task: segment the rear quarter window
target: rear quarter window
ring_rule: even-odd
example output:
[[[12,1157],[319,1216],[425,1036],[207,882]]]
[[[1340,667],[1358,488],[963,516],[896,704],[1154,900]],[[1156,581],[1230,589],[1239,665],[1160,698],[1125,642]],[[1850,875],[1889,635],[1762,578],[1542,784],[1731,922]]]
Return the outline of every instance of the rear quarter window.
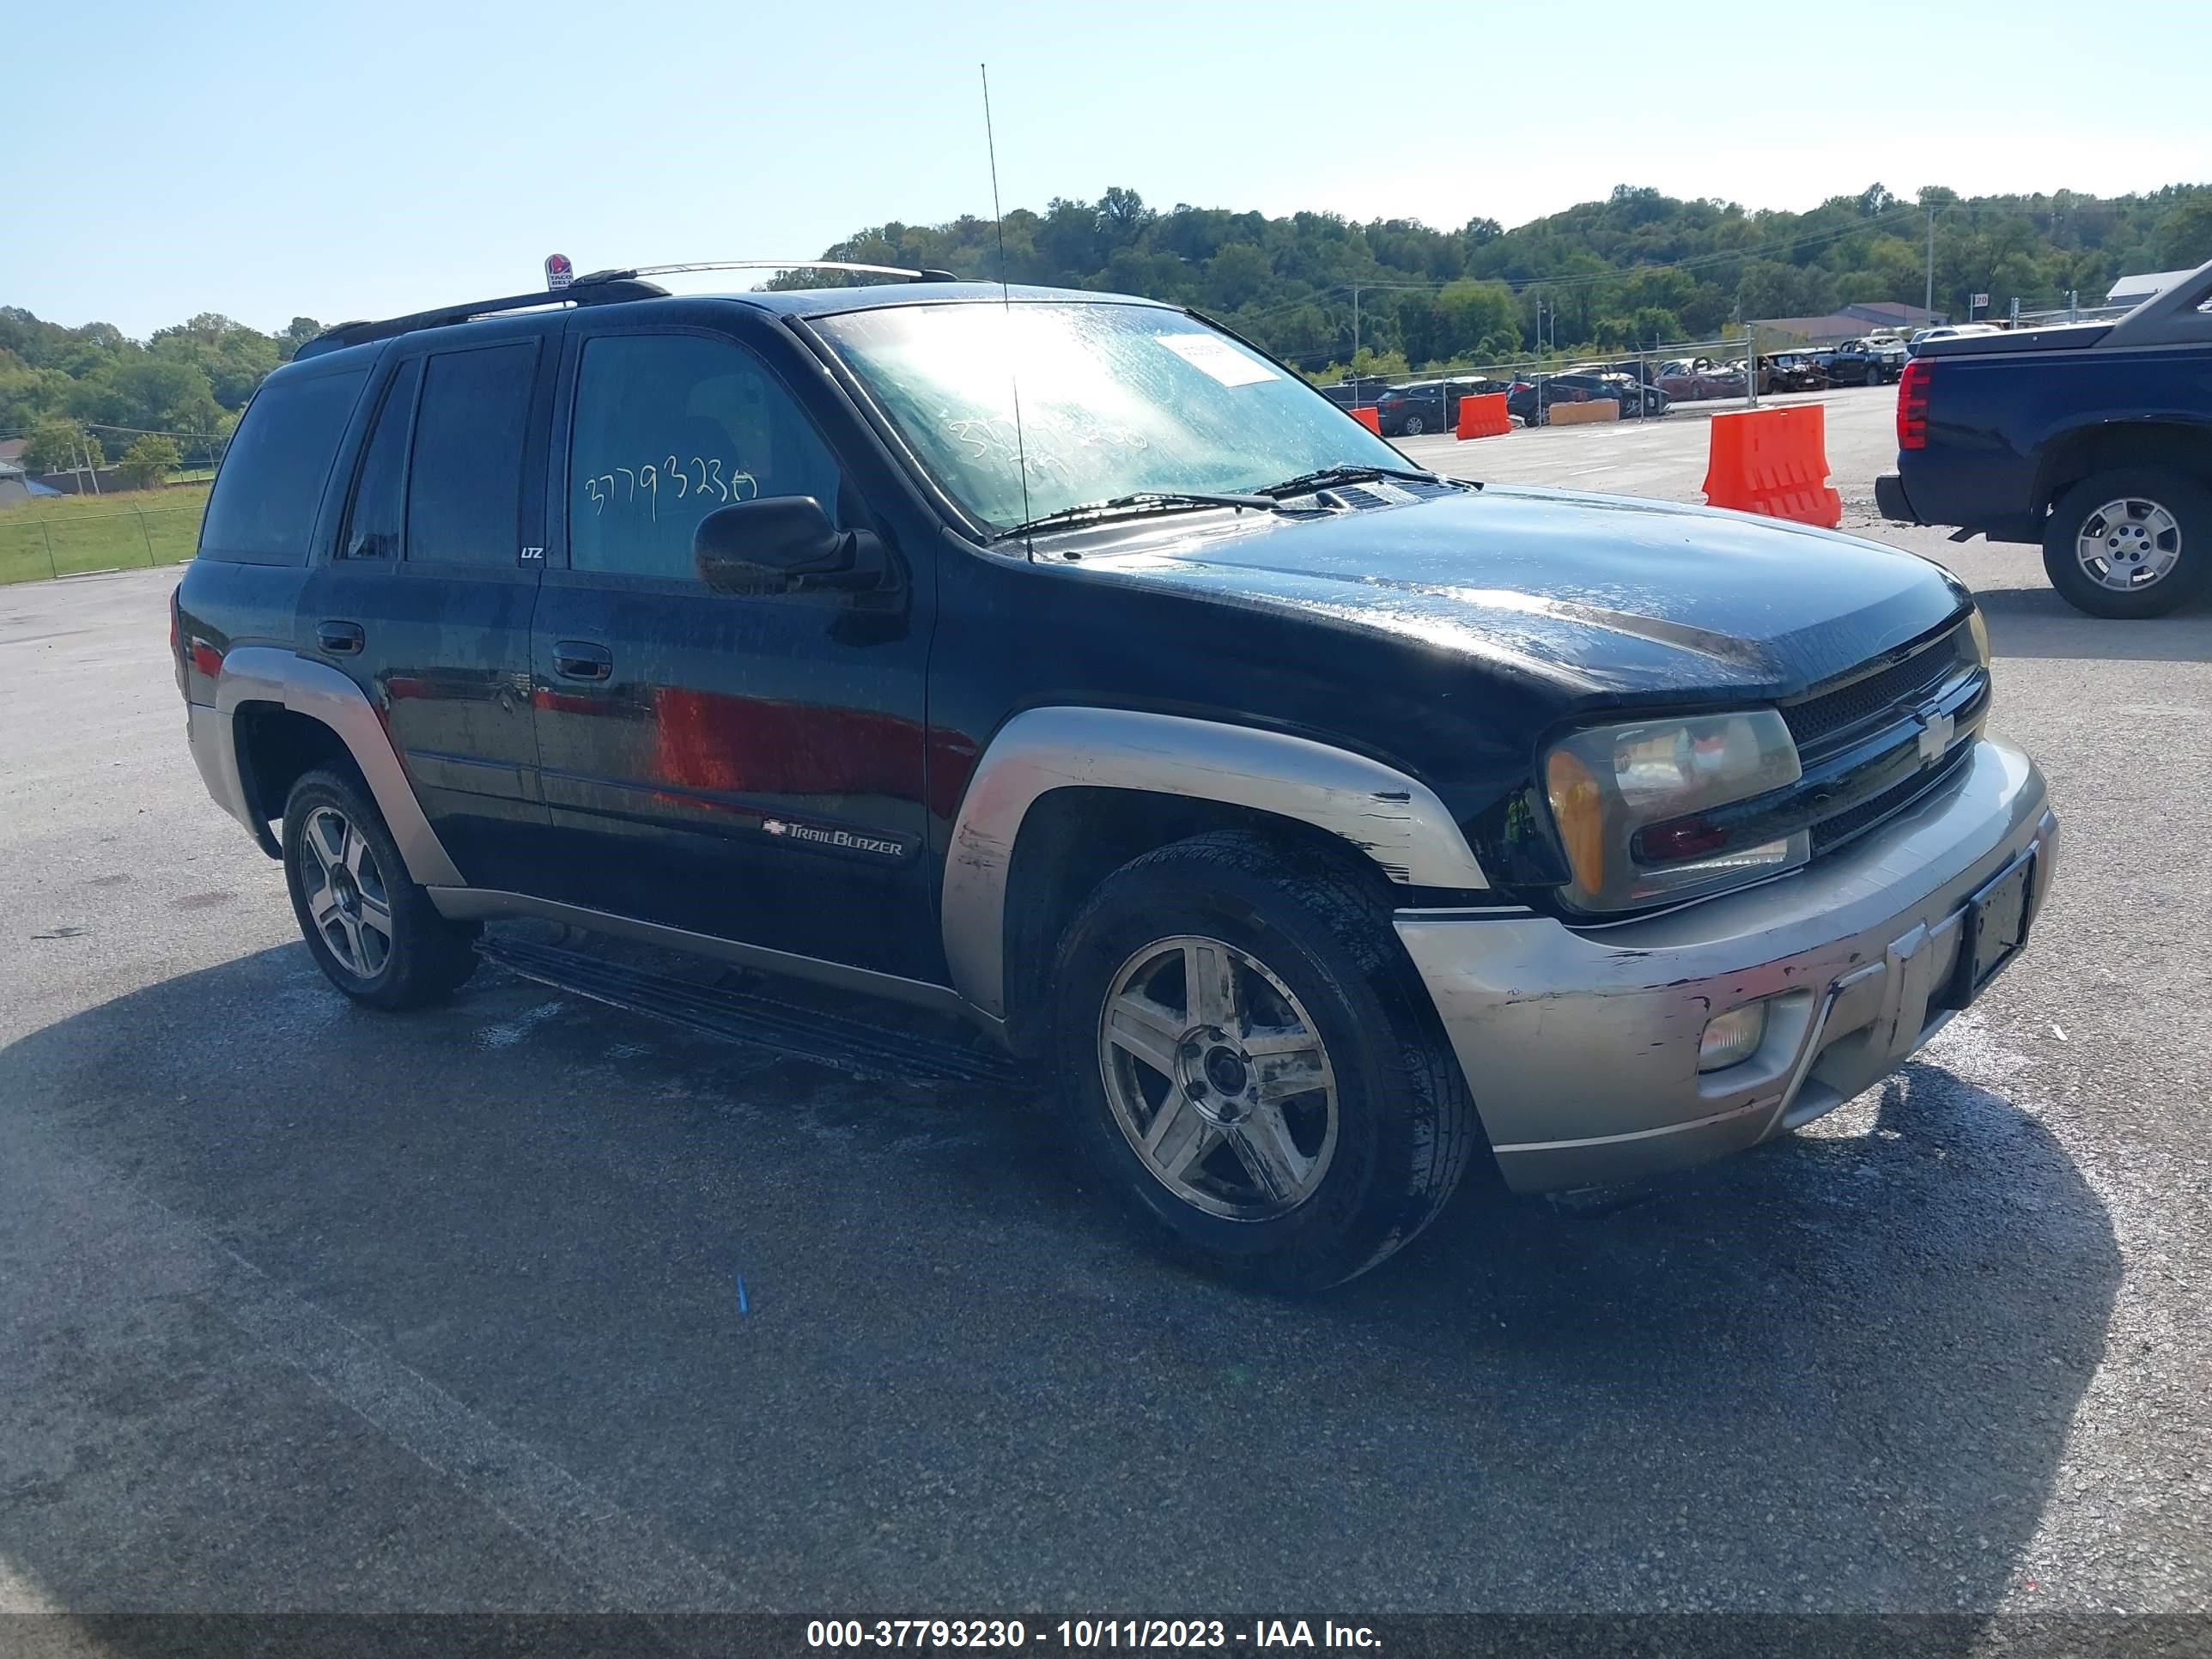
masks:
[[[365,367],[312,377],[276,380],[264,386],[251,401],[226,452],[204,520],[198,552],[202,558],[246,563],[304,564],[317,514],[343,436],[368,376]]]

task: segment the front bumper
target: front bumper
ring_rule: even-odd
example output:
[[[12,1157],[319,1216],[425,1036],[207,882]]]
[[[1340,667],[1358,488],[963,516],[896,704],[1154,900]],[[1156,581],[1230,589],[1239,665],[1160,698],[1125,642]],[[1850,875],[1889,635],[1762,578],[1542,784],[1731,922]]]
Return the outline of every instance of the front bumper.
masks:
[[[1875,491],[1877,507],[1883,519],[1887,521],[1917,525],[1922,521],[1907,498],[1900,475],[1894,472],[1879,474],[1875,480]]]
[[[1401,910],[1395,928],[1431,995],[1509,1186],[1524,1192],[1609,1183],[1708,1159],[1753,1144],[1822,1115],[1888,1074],[1948,1019],[1967,901],[2020,859],[2033,856],[2028,918],[2039,915],[2054,871],[2057,826],[2041,773],[2017,750],[1982,738],[1958,777],[1874,835],[1786,878],[1649,920],[1583,930],[1535,915]],[[1714,1073],[1697,1072],[1699,1040],[1707,1020],[1735,1006],[1773,998],[1762,1046],[1746,1061]]]

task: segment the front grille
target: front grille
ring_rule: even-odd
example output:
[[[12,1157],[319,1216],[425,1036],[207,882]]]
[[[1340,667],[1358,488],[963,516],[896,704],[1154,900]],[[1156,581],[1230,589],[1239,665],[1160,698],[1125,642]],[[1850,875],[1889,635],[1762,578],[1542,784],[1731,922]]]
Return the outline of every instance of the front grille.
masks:
[[[1966,659],[1963,627],[1936,639],[1901,661],[1829,691],[1818,692],[1795,704],[1783,706],[1781,712],[1801,754],[1820,749],[1828,738],[1875,720],[1899,708],[1915,707],[1955,672]]]
[[[1941,763],[1923,769],[1857,805],[1814,823],[1810,831],[1811,854],[1815,858],[1861,836],[1900,811],[1957,774],[1967,757],[1968,744],[1957,744]]]

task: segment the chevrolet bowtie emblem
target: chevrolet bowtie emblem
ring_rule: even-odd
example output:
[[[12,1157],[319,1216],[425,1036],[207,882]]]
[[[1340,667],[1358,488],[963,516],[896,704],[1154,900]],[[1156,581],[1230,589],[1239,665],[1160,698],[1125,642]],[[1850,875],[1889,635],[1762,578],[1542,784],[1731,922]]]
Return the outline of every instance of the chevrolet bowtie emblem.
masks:
[[[1955,726],[1954,718],[1949,714],[1933,710],[1922,713],[1922,727],[1917,738],[1917,753],[1923,763],[1940,759],[1950,746]]]

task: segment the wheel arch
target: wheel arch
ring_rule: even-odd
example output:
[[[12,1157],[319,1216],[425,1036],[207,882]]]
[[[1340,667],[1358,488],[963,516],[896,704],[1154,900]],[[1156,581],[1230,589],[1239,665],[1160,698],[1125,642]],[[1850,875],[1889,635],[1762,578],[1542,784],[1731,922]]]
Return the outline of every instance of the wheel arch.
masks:
[[[1476,890],[1489,884],[1444,804],[1419,781],[1369,757],[1289,734],[1179,716],[1106,708],[1058,707],[1030,709],[1007,721],[987,748],[969,781],[950,836],[939,920],[954,988],[977,1011],[1008,1024],[1009,1039],[1019,1042],[1023,993],[1034,992],[1054,929],[1110,870],[1147,850],[1209,828],[1255,829],[1353,857],[1382,884]]]
[[[2102,471],[2121,468],[2173,466],[2206,483],[2212,483],[2212,422],[2175,417],[2156,417],[2075,426],[2045,444],[2037,466],[2033,509],[2039,521],[2069,489]]]
[[[274,647],[241,647],[226,654],[216,684],[211,784],[222,801],[271,854],[278,853],[268,821],[283,810],[282,799],[270,799],[280,785],[284,793],[309,767],[334,758],[347,760],[368,789],[415,882],[426,886],[462,886],[462,878],[426,817],[376,709],[357,684],[334,668]]]

